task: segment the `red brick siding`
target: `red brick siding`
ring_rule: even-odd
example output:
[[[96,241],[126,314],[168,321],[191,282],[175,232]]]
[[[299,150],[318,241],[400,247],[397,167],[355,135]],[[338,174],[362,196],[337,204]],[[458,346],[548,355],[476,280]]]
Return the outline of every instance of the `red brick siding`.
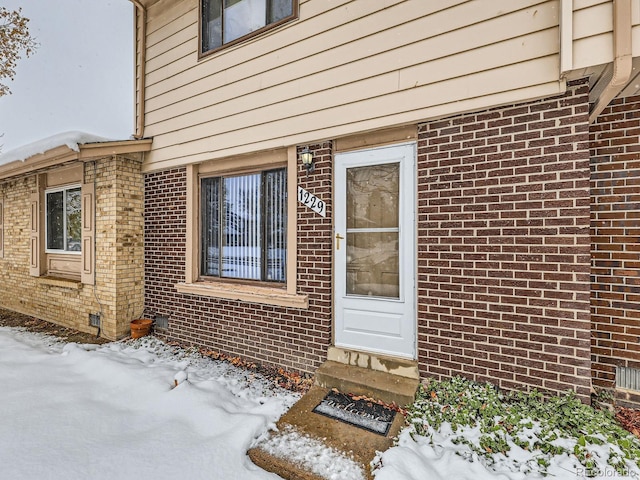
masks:
[[[571,84],[563,96],[425,123],[419,126],[418,167],[418,355],[422,376],[448,377],[459,374],[481,381],[491,381],[505,388],[533,387],[555,392],[573,389],[586,401],[590,393],[590,287],[588,85],[583,81]],[[184,279],[186,211],[186,176],[183,168],[146,175],[146,310],[170,317],[168,338],[299,371],[312,371],[326,358],[326,348],[331,342],[332,298],[331,282],[332,264],[332,144],[315,144],[316,172],[307,177],[300,167],[298,173],[299,184],[328,202],[327,218],[323,218],[298,204],[297,293],[309,294],[310,308],[302,310],[177,294],[174,285]]]
[[[640,369],[640,96],[615,100],[604,110],[590,129],[591,161],[592,174],[591,179],[592,290],[591,299],[592,325],[592,368],[595,387],[609,389],[615,386],[615,365]]]
[[[581,81],[570,85],[565,95],[524,104],[508,106],[419,125],[418,164],[418,319],[419,364],[422,375],[441,378],[459,374],[480,381],[490,381],[506,388],[534,387],[546,391],[574,390],[586,401],[590,393],[590,327],[589,296],[590,282],[588,106],[588,83]]]
[[[300,166],[298,173],[298,184],[327,202],[327,217],[323,218],[299,204],[297,208],[298,238],[297,292],[309,295],[309,309],[305,310],[226,300],[177,293],[174,284],[184,281],[186,244],[186,172],[183,168],[147,174],[145,181],[145,303],[147,314],[167,315],[169,319],[168,338],[187,344],[200,346],[268,365],[275,365],[302,372],[311,372],[326,359],[326,351],[331,339],[332,292],[331,287],[332,268],[331,213],[332,143],[326,143],[310,146],[314,154],[316,169],[308,178]]]

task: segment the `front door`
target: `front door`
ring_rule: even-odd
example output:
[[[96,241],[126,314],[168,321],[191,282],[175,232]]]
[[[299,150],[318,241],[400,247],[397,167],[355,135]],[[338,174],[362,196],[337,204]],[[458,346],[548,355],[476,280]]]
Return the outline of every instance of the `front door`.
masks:
[[[334,250],[335,268],[335,345],[346,348],[415,359],[416,347],[415,287],[415,189],[414,185],[415,144],[403,144],[394,146],[336,154],[335,195],[334,210],[335,216]]]

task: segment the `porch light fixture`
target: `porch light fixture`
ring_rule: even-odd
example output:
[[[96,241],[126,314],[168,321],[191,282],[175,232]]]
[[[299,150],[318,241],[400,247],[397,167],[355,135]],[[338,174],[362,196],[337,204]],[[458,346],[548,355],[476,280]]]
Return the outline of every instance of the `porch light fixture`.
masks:
[[[313,161],[313,155],[307,146],[300,152],[299,156],[303,166],[306,168],[307,176],[310,172],[314,172],[315,168]]]

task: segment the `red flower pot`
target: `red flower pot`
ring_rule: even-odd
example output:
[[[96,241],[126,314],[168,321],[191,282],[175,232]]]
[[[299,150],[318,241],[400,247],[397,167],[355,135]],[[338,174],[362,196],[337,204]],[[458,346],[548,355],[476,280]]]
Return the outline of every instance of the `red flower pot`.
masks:
[[[131,327],[131,337],[134,339],[140,338],[149,334],[153,321],[150,319],[146,319],[138,319],[132,320],[130,325]]]

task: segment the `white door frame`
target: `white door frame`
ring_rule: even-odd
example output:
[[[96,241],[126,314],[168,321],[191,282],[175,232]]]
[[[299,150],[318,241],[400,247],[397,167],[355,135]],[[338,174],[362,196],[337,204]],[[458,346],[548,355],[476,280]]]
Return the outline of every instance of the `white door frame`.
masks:
[[[412,142],[335,154],[334,225],[334,342],[338,347],[412,359],[417,358],[416,277],[417,268],[416,227],[416,183],[415,179],[416,143]],[[399,228],[399,271],[400,293],[399,298],[390,298],[346,295],[347,238],[346,219],[346,169],[386,163],[400,163]]]

